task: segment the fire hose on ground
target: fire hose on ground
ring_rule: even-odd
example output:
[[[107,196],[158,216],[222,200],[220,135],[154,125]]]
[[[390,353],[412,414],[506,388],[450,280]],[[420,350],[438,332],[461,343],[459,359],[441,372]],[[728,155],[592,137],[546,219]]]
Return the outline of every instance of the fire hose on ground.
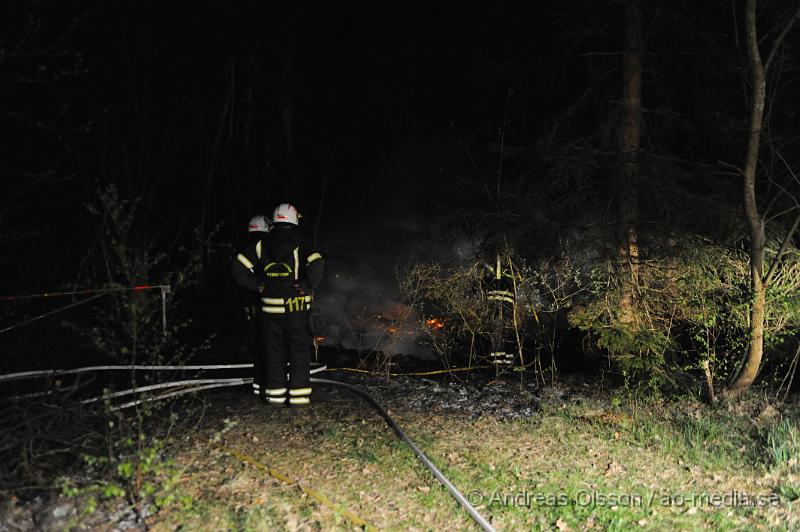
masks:
[[[311,383],[344,388],[362,397],[386,422],[403,442],[409,446],[419,460],[447,490],[450,494],[477,524],[485,531],[494,531],[493,527],[474,507],[455,486],[433,463],[406,434],[382,406],[369,393],[354,385],[336,380],[312,377]],[[167,388],[165,393],[113,406],[111,410],[116,411],[135,406],[143,403],[214,388],[234,386],[250,383],[252,378],[230,378],[226,379],[199,379],[176,381],[134,388],[113,393],[81,401],[85,404],[141,392]],[[223,369],[252,367],[252,363],[227,365],[156,366],[94,366],[69,370],[53,370],[31,371],[4,375],[0,375],[0,381],[24,380],[39,377],[81,373],[89,371],[134,369],[159,370],[205,369]],[[327,366],[322,365],[311,370],[313,374],[328,370]],[[440,372],[421,372],[428,375]],[[359,526],[363,526],[357,520],[353,520]],[[455,368],[465,370],[478,368]],[[237,457],[236,452],[227,451]]]
[[[380,404],[367,392],[351,384],[328,379],[311,378],[311,382],[326,385],[343,387],[361,396],[379,413],[399,437],[403,441],[410,447],[420,461],[448,491],[451,495],[467,512],[474,521],[485,531],[495,531],[491,525],[473,506],[464,496],[414,443]]]

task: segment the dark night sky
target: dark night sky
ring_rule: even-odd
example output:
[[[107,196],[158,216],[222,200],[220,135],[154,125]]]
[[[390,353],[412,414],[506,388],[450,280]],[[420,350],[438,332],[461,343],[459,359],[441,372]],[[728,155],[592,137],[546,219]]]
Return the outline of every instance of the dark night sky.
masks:
[[[460,134],[479,159],[485,157],[485,141],[496,139],[509,87],[517,90],[510,109],[521,118],[513,120],[508,139],[531,142],[547,117],[581,91],[579,65],[562,63],[563,43],[555,40],[559,2],[540,2],[532,9],[523,2],[469,4],[412,2],[388,6],[381,3],[145,2],[46,2],[36,5],[21,1],[5,20],[5,46],[17,53],[3,59],[7,72],[21,83],[5,82],[4,108],[25,120],[5,119],[10,175],[21,195],[4,214],[4,227],[77,239],[87,246],[93,237],[84,208],[99,183],[117,181],[125,197],[154,195],[154,213],[146,232],[206,213],[208,220],[226,220],[228,238],[255,212],[285,200],[293,201],[313,220],[319,207],[323,176],[331,176],[323,207],[322,229],[353,219],[385,220],[390,226],[461,198],[465,179],[475,179],[458,139]],[[44,183],[27,190],[28,174],[53,169]],[[84,250],[75,248],[58,253],[68,270]],[[292,114],[292,149],[289,155],[283,112],[289,106]]]
[[[455,9],[455,4],[406,3],[394,9],[359,2],[333,7],[324,3],[295,4],[276,9],[260,3],[156,2],[96,2],[74,7],[43,5],[34,11],[42,20],[41,44],[67,30],[73,17],[80,18],[59,49],[83,54],[86,71],[40,92],[21,89],[18,103],[45,117],[58,110],[57,103],[70,102],[70,119],[78,124],[102,110],[108,110],[105,126],[124,139],[133,136],[140,120],[152,123],[153,135],[179,137],[192,132],[208,150],[227,91],[236,90],[234,120],[243,121],[245,113],[253,113],[252,135],[261,135],[276,159],[285,147],[280,137],[282,98],[292,98],[300,180],[318,178],[320,152],[342,153],[337,169],[349,176],[368,175],[379,157],[392,152],[400,141],[427,135],[447,135],[452,121],[466,134],[494,138],[502,117],[506,89],[517,84],[519,104],[527,108],[516,132],[532,138],[553,108],[568,102],[581,88],[565,82],[555,89],[545,87],[554,77],[569,77],[571,65],[562,65],[557,76],[553,74],[559,42],[552,42],[554,13],[547,2],[532,12],[519,10],[523,2],[502,5],[492,2]],[[25,28],[24,8],[13,21],[18,34]],[[192,179],[186,168],[177,179]],[[546,66],[545,72],[532,72],[538,66]]]

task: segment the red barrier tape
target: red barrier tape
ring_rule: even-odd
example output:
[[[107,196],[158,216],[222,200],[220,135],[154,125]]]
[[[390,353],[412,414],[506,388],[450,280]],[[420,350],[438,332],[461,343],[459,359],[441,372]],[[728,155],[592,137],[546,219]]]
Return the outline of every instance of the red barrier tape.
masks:
[[[98,294],[122,291],[139,291],[153,289],[168,289],[170,285],[138,285],[131,287],[127,287],[103,289],[90,289],[70,291],[47,292],[43,293],[26,295],[6,296],[0,296],[0,301],[13,301],[38,298],[59,297],[63,296],[76,295]]]

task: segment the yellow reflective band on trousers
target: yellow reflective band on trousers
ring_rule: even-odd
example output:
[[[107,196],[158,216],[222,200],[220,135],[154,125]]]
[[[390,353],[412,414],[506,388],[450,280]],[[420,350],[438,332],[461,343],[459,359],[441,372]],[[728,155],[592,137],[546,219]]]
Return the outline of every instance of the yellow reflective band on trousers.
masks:
[[[237,256],[237,260],[247,268],[253,273],[254,273],[254,266],[252,262],[247,259],[243,254],[239,253]]]
[[[280,388],[276,389],[265,389],[265,393],[270,396],[281,396],[285,394],[287,392],[287,388]]]
[[[309,264],[314,261],[322,258],[321,254],[317,252],[313,253],[307,257],[307,264]]]
[[[311,394],[312,390],[312,388],[308,387],[307,388],[303,388],[289,389],[289,395],[292,396],[306,396]]]
[[[504,296],[513,297],[513,293],[511,291],[505,290],[491,290],[490,292],[489,290],[489,295],[500,295]]]
[[[285,404],[287,398],[283,397],[269,397],[268,400],[269,403],[280,404]]]
[[[290,397],[289,400],[289,404],[297,405],[302,404],[310,404],[310,400],[308,396],[304,397]]]
[[[490,354],[491,362],[496,365],[499,364],[511,364],[515,355],[503,352],[494,352]]]
[[[510,303],[514,303],[514,297],[512,292],[504,290],[493,290],[488,293],[488,299],[498,301],[505,301]]]

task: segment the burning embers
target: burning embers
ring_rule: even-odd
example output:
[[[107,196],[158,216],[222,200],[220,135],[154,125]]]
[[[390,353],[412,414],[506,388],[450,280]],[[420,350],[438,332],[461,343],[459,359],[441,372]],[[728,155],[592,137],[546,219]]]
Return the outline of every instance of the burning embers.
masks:
[[[416,335],[417,331],[413,324],[398,320],[389,318],[380,314],[371,316],[374,320],[381,324],[384,332],[389,335],[393,335],[404,334],[410,336]],[[444,327],[444,321],[440,318],[436,317],[432,317],[424,320],[425,325],[433,331],[441,331]]]
[[[387,324],[379,321],[381,324],[383,332],[391,336],[401,335],[402,334],[408,336],[415,336],[417,333],[412,323],[395,322],[391,322]]]
[[[442,319],[437,317],[432,317],[425,320],[426,325],[430,328],[434,330],[440,330],[444,328],[444,323]]]
[[[426,322],[413,307],[389,299],[384,298],[369,305],[360,300],[348,301],[331,299],[317,306],[321,311],[315,332],[315,345],[335,346],[362,351],[379,351],[387,353],[411,355],[426,358],[432,357],[432,353],[425,343],[425,335],[441,329],[441,318],[431,322]]]
[[[380,312],[370,315],[368,319],[380,330],[384,333],[390,336],[407,336],[412,337],[417,334],[411,308],[398,302],[387,307],[384,312]]]

